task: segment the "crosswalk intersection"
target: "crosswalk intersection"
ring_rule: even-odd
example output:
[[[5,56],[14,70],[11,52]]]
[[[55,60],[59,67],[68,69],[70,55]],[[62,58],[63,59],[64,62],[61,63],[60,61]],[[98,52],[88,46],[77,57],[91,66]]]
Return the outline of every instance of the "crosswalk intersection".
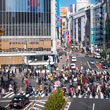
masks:
[[[36,97],[37,98],[40,94],[41,97],[45,97],[45,94],[43,90],[41,93],[34,95],[28,96],[30,95],[28,94],[26,94],[25,91],[23,91],[20,93],[14,94],[13,90],[12,92],[6,92],[1,98],[5,99],[6,98],[12,98],[17,95],[24,94],[22,95],[26,95],[27,98],[29,96],[31,99],[32,97]]]
[[[80,93],[77,97],[75,94],[71,97],[76,98],[84,98],[97,99],[107,99],[109,98],[105,98],[103,93],[101,91],[99,95],[96,94],[94,98],[91,93],[90,95],[85,94],[81,95]]]

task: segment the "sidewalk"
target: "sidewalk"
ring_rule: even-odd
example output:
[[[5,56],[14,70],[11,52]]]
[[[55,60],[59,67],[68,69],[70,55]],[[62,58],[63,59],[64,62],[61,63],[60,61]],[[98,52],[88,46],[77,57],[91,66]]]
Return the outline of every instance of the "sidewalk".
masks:
[[[58,69],[61,70],[62,69],[62,65],[66,66],[70,61],[67,62],[67,58],[64,54],[62,57],[62,58],[58,64]]]
[[[62,68],[63,63],[65,66],[66,62],[66,57],[67,56],[63,55],[61,60],[59,61],[58,65],[58,69],[61,70]]]

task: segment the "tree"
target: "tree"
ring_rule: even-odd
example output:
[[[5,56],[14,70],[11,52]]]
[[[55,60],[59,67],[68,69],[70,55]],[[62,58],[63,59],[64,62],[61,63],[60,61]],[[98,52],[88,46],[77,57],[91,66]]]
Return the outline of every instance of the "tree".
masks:
[[[63,90],[59,88],[54,92],[56,93],[53,93],[53,94],[49,96],[48,100],[45,105],[44,110],[61,110],[62,107],[65,101],[65,99],[63,94]]]

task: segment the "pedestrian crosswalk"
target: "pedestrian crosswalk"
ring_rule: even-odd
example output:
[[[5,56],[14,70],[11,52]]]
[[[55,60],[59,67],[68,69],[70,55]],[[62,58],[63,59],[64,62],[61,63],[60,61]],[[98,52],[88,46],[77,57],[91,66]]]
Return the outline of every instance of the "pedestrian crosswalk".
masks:
[[[80,93],[77,97],[75,93],[72,97],[73,98],[84,98],[97,99],[107,99],[109,98],[105,98],[103,93],[101,91],[99,95],[97,93],[93,98],[92,94],[89,95],[85,94],[81,95]]]
[[[35,101],[32,102],[23,109],[23,110],[27,110],[28,107],[28,110],[43,110],[45,106],[47,100],[39,100],[41,101],[37,100],[36,99],[36,103]]]
[[[2,96],[1,98],[5,99],[6,98],[14,98],[12,97],[22,94],[27,96],[25,97],[30,97],[31,98],[36,97],[37,98],[40,94],[41,97],[45,97],[45,92],[43,91],[37,94],[33,95],[26,94],[25,91],[23,91],[20,93],[15,94],[13,91],[11,92],[7,92],[3,95]]]

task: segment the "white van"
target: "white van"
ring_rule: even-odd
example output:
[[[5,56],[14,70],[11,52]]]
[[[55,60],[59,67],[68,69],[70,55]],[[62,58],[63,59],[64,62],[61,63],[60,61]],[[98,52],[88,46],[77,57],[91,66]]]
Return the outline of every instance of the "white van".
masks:
[[[94,55],[95,58],[100,59],[101,57],[101,55],[100,54],[95,52]]]

